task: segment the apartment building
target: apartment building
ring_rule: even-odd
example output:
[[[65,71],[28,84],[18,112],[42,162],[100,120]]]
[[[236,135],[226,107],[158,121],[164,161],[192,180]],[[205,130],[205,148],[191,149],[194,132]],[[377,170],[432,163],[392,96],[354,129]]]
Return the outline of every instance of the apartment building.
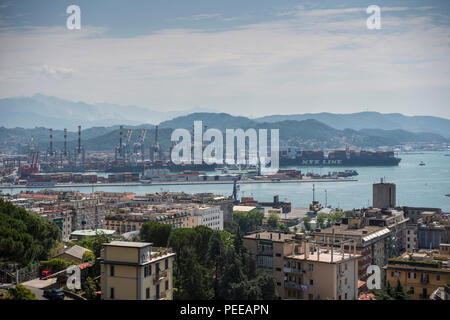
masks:
[[[61,240],[65,242],[68,242],[72,231],[72,216],[70,215],[70,211],[54,212],[45,212],[45,211],[39,216],[41,217],[52,221],[60,228],[61,232]]]
[[[175,254],[168,248],[158,248],[152,247],[152,243],[117,241],[113,241],[103,245],[101,257],[101,275],[102,299],[107,300],[173,300],[173,262]]]
[[[358,263],[358,278],[363,281],[366,281],[368,277],[367,273],[367,268],[371,265],[377,265],[382,269],[387,264],[388,258],[396,256],[392,254],[394,242],[393,233],[388,227],[380,226],[366,225],[367,220],[359,214],[352,213],[339,223],[331,227],[323,229],[316,229],[313,234],[315,241],[323,244],[330,243],[337,241],[354,240],[356,243],[356,254],[360,255]],[[385,277],[382,274],[382,279]]]
[[[105,217],[104,228],[110,230],[115,230],[117,235],[121,235],[124,233],[134,231],[139,231],[143,223],[149,220],[149,218],[141,213],[129,213],[127,214],[107,214]]]
[[[414,253],[406,253],[397,258],[389,259],[389,263],[385,266],[386,274],[386,280],[394,287],[399,280],[404,288],[411,294],[411,298],[415,300],[420,299],[429,299],[431,294],[441,287],[444,287],[450,280],[450,257],[448,249],[449,245],[445,244],[438,250],[420,250]]]
[[[285,291],[285,298],[289,299],[326,300],[356,300],[358,297],[358,258],[361,256],[356,254],[356,244],[354,240],[347,242],[348,251],[344,250],[344,242],[340,242],[341,246],[340,249],[334,247],[331,243],[327,246],[305,240],[299,243],[294,244],[292,248],[292,253],[284,256],[285,266],[284,265],[285,279],[284,283]]]
[[[79,199],[75,199],[63,204],[66,207],[72,209],[72,228],[77,230],[92,229],[99,229],[104,227],[105,206],[99,198],[85,197]]]
[[[197,217],[197,224],[200,225],[206,226],[214,230],[223,230],[224,219],[224,215],[222,211],[219,206],[199,206],[189,211],[192,215]]]
[[[285,278],[284,269],[284,257],[292,252],[293,240],[295,236],[294,234],[287,234],[275,232],[269,232],[265,231],[246,235],[243,238],[243,243],[255,256],[256,254],[258,268],[269,272],[273,274],[275,281],[278,294],[283,300],[286,296],[284,284]]]

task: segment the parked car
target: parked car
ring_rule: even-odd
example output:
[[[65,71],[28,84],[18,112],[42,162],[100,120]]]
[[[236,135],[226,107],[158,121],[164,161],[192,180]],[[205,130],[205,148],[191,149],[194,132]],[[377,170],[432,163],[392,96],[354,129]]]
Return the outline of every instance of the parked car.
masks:
[[[49,271],[47,270],[45,270],[41,272],[41,277],[39,278],[44,279],[45,277],[45,279],[49,276],[53,274]]]
[[[44,290],[44,297],[45,297],[51,300],[63,300],[64,298],[64,291],[63,291],[60,289],[53,288],[51,289]]]

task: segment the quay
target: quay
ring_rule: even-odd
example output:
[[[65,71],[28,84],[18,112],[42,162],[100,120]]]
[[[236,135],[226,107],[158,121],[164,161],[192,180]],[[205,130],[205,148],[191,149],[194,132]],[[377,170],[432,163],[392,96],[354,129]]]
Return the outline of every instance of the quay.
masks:
[[[98,186],[105,187],[112,186],[145,186],[174,185],[206,185],[229,184],[233,184],[234,180],[224,180],[220,181],[170,181],[146,182],[142,181],[138,182],[127,182],[105,183],[77,183],[55,184],[52,186],[38,186],[16,185],[10,185],[0,184],[0,189],[10,189],[14,188],[31,189],[37,188],[38,189],[66,188],[81,187],[93,187]],[[348,178],[332,178],[328,179],[294,179],[272,180],[271,179],[261,180],[246,179],[237,181],[238,184],[249,184],[272,183],[309,183],[332,182],[346,182],[357,181],[356,179]]]

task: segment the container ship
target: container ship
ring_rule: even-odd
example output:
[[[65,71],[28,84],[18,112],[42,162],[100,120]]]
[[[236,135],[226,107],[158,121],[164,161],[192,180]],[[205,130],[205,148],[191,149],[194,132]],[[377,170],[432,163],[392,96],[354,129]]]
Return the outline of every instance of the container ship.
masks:
[[[401,160],[401,159],[395,156],[393,151],[368,151],[364,150],[358,151],[346,149],[347,150],[334,150],[325,155],[324,151],[315,151],[305,150],[299,151],[292,148],[288,148],[280,151],[280,166],[397,166]]]

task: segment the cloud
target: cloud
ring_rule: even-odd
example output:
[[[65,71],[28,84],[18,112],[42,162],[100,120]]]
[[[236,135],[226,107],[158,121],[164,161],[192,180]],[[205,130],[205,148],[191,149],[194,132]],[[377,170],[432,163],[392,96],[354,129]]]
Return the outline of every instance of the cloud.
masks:
[[[0,33],[0,57],[0,96],[22,95],[36,92],[89,102],[104,101],[127,105],[132,104],[174,110],[198,106],[244,114],[296,113],[317,111],[340,112],[360,111],[362,106],[370,104],[382,112],[396,111],[416,115],[424,110],[433,114],[450,117],[448,106],[450,95],[449,26],[433,23],[432,17],[421,15],[406,19],[393,15],[382,16],[382,30],[367,30],[365,17],[354,16],[343,20],[324,19],[317,22],[320,15],[314,14],[306,19],[282,19],[278,21],[250,24],[227,30],[204,32],[188,29],[168,29],[137,37],[115,38],[106,35],[105,29],[84,26],[76,32],[60,27],[11,28]]]
[[[216,13],[212,14],[199,14],[183,17],[179,17],[175,19],[177,20],[196,21],[207,20],[218,18],[222,16],[221,14]]]
[[[35,68],[35,72],[36,71],[40,74],[48,78],[59,79],[66,79],[71,77],[74,71],[73,69],[61,67],[51,67],[46,64],[43,65]]]

